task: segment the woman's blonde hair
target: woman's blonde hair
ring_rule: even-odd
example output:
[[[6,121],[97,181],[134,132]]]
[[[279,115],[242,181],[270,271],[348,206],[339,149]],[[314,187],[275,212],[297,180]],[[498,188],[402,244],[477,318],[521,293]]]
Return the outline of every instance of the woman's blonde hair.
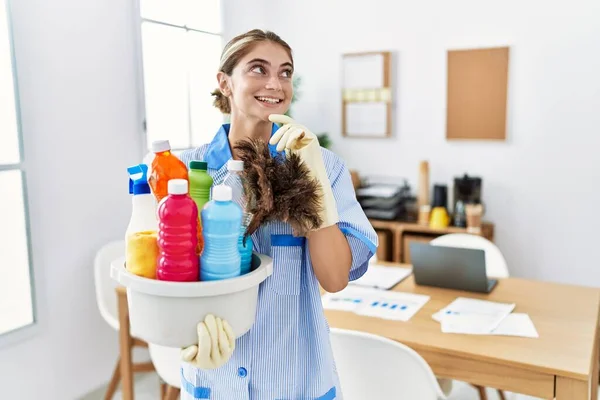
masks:
[[[290,46],[276,34],[270,31],[265,31],[258,29],[254,29],[235,37],[229,41],[222,51],[220,62],[219,71],[231,76],[235,67],[244,56],[249,53],[256,44],[268,41],[279,44],[285,49],[293,63],[292,51]],[[218,87],[211,93],[215,98],[212,104],[216,107],[224,114],[231,114],[231,107],[228,99]]]

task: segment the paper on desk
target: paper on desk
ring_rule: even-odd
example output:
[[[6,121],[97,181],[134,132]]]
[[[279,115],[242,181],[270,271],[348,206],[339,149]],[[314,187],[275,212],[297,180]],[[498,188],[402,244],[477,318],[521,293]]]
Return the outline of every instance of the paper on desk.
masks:
[[[485,316],[477,316],[466,314],[460,314],[456,315],[453,315],[443,318],[441,322],[441,330],[445,333],[457,333],[466,334],[485,335],[489,334],[493,331],[494,327],[498,325],[498,321],[495,317]]]
[[[348,285],[346,288],[339,292],[333,293],[326,293],[321,297],[323,308],[327,309],[347,311],[353,311],[362,303],[373,297],[372,289]]]
[[[490,334],[493,330],[497,328],[504,318],[511,313],[516,304],[501,303],[483,300],[458,297],[452,303],[433,315],[434,319],[441,323],[442,332],[447,333],[486,334]]]
[[[408,321],[429,300],[429,296],[399,292],[393,292],[377,289],[349,285],[343,290],[336,293],[327,293],[322,296],[322,304],[325,309],[348,311],[361,315],[401,321]]]
[[[496,335],[518,336],[532,338],[538,338],[539,335],[529,315],[524,313],[511,313],[502,320],[498,327],[493,330],[491,334]]]
[[[350,282],[352,285],[378,288],[387,290],[391,288],[411,274],[412,270],[411,268],[401,267],[383,266],[375,263],[369,265],[366,273],[360,278]]]
[[[354,312],[360,315],[369,316],[392,320],[407,321],[423,307],[429,300],[430,296],[409,293],[397,292],[383,292],[380,296],[370,299],[369,302],[363,302]]]

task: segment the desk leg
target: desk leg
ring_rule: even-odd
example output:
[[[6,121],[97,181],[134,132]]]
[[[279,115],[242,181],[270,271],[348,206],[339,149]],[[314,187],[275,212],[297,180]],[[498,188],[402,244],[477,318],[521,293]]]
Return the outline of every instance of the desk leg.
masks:
[[[589,382],[583,381],[557,376],[555,386],[556,400],[590,400],[590,387]]]
[[[592,353],[593,357],[589,379],[588,381],[581,381],[560,377],[556,377],[555,386],[556,400],[566,400],[571,399],[575,400],[584,399],[591,399],[595,400],[598,398],[599,364],[600,330],[598,326],[595,333],[595,339]]]
[[[593,356],[591,376],[591,399],[597,400],[598,396],[598,390],[600,370],[600,324],[596,329],[594,346],[593,349]],[[599,320],[600,318],[600,309],[599,311]]]
[[[120,365],[122,390],[122,400],[134,400],[133,387],[133,376],[132,353],[132,341],[130,335],[129,316],[127,300],[126,294],[122,293],[117,293],[118,303],[119,325],[120,357],[121,364]]]
[[[600,329],[598,329],[596,333],[596,339],[593,354],[594,354],[594,358],[592,366],[591,381],[591,394],[590,398],[596,400],[598,397],[598,389],[600,369],[599,349],[600,343]]]

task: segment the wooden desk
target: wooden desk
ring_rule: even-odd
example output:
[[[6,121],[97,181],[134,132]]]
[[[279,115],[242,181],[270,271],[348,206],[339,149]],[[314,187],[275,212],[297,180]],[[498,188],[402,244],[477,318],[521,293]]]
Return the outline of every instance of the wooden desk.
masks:
[[[408,245],[411,241],[428,242],[439,236],[452,233],[467,233],[466,228],[455,227],[451,226],[443,229],[434,229],[427,226],[414,223],[398,221],[389,221],[369,219],[374,229],[378,231],[389,231],[392,237],[391,258],[387,259],[383,254],[387,253],[385,242],[379,245],[382,247],[378,253],[378,258],[385,261],[392,261],[398,263],[410,263],[410,257]],[[493,242],[494,240],[494,225],[485,221],[482,225],[482,230],[480,235]],[[380,235],[380,243],[382,237]]]
[[[540,282],[513,278],[501,279],[491,294],[485,295],[416,285],[411,275],[391,290],[430,295],[430,301],[408,322],[393,321],[357,315],[349,312],[325,310],[326,317],[331,327],[349,329],[372,333],[404,343],[419,353],[429,364],[437,376],[455,379],[486,387],[490,387],[550,399],[565,400],[596,399],[598,379],[598,360],[600,289]],[[439,323],[430,316],[454,300],[458,296],[485,299],[502,302],[513,302],[517,305],[514,311],[528,313],[540,335],[538,339],[502,336],[483,336],[442,333]]]

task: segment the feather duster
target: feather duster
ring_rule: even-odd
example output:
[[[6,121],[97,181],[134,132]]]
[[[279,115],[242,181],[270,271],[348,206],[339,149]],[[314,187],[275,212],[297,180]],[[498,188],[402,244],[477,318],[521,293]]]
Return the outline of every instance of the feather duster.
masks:
[[[283,221],[291,224],[295,236],[302,236],[313,230],[317,229],[323,223],[320,216],[321,208],[321,193],[320,184],[310,174],[309,170],[302,162],[298,155],[290,153],[285,157],[272,157],[267,143],[261,140],[246,139],[237,143],[234,148],[244,162],[244,188],[247,199],[247,211],[253,215],[247,229],[245,237],[255,232],[262,223],[273,221]]]

